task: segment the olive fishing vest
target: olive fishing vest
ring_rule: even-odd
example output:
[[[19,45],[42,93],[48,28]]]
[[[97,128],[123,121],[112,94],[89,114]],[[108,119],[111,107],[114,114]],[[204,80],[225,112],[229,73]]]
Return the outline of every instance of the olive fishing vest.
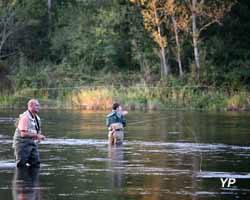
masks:
[[[17,123],[15,132],[14,137],[14,141],[29,140],[34,140],[31,138],[22,138],[21,135],[21,130],[19,130],[18,125],[20,119],[26,115],[28,118],[28,130],[26,130],[30,133],[35,134],[41,134],[41,121],[38,115],[36,115],[36,118],[32,116],[32,114],[28,111],[26,111],[20,115]]]
[[[112,111],[111,113],[106,116],[106,124],[108,127],[112,124],[117,123],[121,123],[124,127],[126,124],[126,122],[122,114],[121,114],[116,111]]]

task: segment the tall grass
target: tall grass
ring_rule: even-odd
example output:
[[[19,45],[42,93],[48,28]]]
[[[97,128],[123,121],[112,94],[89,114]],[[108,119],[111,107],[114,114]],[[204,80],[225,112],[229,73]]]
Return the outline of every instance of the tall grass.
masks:
[[[204,110],[250,110],[250,93],[246,90],[231,92],[230,93],[222,89],[219,90],[214,88],[183,86],[158,86],[152,87],[145,85],[133,85],[135,86],[125,87],[122,86],[118,87],[113,86],[99,87],[89,87],[67,88],[59,88],[23,90],[16,92],[11,95],[1,95],[0,100],[0,108],[16,108],[25,107],[29,98],[37,98],[41,103],[42,107],[47,108],[73,109],[102,110],[112,109],[111,107],[114,102],[118,102],[128,109],[133,110],[133,109],[140,110],[148,109],[153,110],[171,109]]]

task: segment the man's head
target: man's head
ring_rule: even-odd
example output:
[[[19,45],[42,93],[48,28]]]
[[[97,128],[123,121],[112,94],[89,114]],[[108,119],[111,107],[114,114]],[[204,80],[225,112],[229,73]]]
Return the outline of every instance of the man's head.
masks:
[[[35,114],[39,112],[40,106],[39,102],[37,102],[39,101],[35,99],[31,99],[30,101],[29,99],[28,106],[28,110],[33,113],[35,113]]]
[[[112,107],[113,110],[119,110],[117,109],[121,106],[117,103],[114,103]]]

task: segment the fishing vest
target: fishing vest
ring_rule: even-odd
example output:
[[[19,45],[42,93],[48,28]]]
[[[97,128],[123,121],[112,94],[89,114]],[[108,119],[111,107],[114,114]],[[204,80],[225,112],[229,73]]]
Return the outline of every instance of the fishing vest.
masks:
[[[26,130],[30,133],[35,134],[41,134],[41,121],[38,115],[36,115],[36,119],[33,117],[31,113],[28,110],[26,111],[20,115],[19,114],[19,118],[16,124],[16,130],[14,136],[14,140],[18,141],[19,140],[25,139],[25,140],[29,139],[27,140],[34,140],[31,138],[22,138],[21,135],[21,130],[19,130],[18,125],[19,122],[22,117],[27,116],[28,118],[28,130]]]
[[[126,126],[126,122],[122,114],[117,112],[118,111],[112,111],[111,113],[106,116],[106,124],[108,127],[112,124],[119,123],[123,125],[121,126]]]

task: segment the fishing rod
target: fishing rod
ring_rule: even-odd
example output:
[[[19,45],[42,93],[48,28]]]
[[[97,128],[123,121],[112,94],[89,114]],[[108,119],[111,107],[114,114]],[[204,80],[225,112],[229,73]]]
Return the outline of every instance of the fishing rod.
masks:
[[[172,116],[170,117],[165,117],[150,119],[146,120],[142,120],[133,122],[134,121],[130,122],[129,121],[129,125],[133,125],[131,126],[135,125],[140,124],[147,122],[152,122],[156,121],[169,119],[174,118],[176,118],[176,116]]]

